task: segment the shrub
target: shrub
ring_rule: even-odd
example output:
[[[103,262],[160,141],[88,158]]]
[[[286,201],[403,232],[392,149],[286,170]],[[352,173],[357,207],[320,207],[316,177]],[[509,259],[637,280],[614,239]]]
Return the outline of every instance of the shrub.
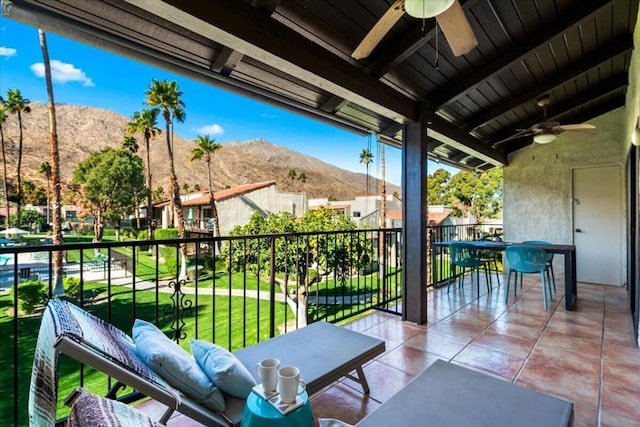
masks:
[[[65,294],[71,298],[78,299],[80,295],[80,279],[77,277],[64,277],[63,280],[63,285],[65,290]]]
[[[128,227],[121,230],[121,237],[129,239],[135,239],[137,236],[137,231],[132,228]]]
[[[177,273],[177,264],[176,249],[173,247],[169,247],[161,246],[160,251],[161,257],[164,259],[165,267],[168,273],[174,277]]]
[[[47,300],[46,285],[39,281],[30,280],[18,284],[18,296],[19,306],[22,311],[27,314],[32,314],[36,306],[45,303]],[[15,292],[15,286],[12,286],[13,292]]]
[[[142,229],[137,232],[137,240],[148,240],[148,230],[146,229]]]
[[[164,229],[156,229],[154,235],[156,240],[173,239],[177,239],[178,237],[178,233],[177,229],[171,228],[168,228]]]

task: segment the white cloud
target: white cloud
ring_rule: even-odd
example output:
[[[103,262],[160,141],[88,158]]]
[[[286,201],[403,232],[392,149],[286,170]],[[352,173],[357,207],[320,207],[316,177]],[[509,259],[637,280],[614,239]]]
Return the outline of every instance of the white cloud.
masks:
[[[222,126],[218,124],[213,124],[209,125],[206,125],[199,128],[194,128],[193,130],[199,134],[202,135],[220,135],[224,133],[224,130]]]
[[[265,118],[267,118],[272,119],[277,117],[277,115],[273,114],[268,114],[264,113],[260,115],[260,117]]]
[[[13,48],[3,47],[5,46],[0,46],[0,56],[9,57],[15,56],[17,54],[17,50]]]
[[[93,87],[94,84],[90,78],[82,70],[77,68],[72,64],[64,63],[58,60],[50,60],[52,80],[59,83],[75,82],[79,82],[88,87]],[[43,63],[35,63],[30,66],[32,72],[38,77],[44,78],[45,75]]]

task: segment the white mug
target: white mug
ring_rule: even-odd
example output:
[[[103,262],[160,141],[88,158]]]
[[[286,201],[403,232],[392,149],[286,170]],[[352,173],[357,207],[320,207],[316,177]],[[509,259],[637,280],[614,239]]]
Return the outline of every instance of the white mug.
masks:
[[[297,367],[291,366],[282,367],[278,372],[278,389],[280,396],[280,400],[285,403],[294,403],[297,395],[301,394],[306,390],[306,385],[304,381],[300,379],[300,371]]]
[[[256,370],[257,376],[261,379],[261,383],[264,391],[267,393],[275,392],[277,388],[278,376],[278,372],[280,365],[279,360],[274,358],[270,358],[263,360],[256,365]]]

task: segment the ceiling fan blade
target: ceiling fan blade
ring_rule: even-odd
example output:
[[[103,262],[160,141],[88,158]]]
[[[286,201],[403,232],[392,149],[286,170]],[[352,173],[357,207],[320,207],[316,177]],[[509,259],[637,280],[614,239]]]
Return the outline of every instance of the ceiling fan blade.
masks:
[[[504,143],[521,138],[530,136],[535,135],[536,132],[533,131],[529,129],[528,129],[521,131],[514,134],[508,137],[496,142],[492,144],[492,148],[494,148]]]
[[[351,56],[355,59],[359,59],[366,58],[375,48],[384,37],[404,14],[404,0],[396,0],[393,4],[378,21],[361,42],[353,52]]]
[[[562,129],[564,131],[582,130],[589,129],[593,129],[597,128],[593,125],[585,123],[581,123],[583,124],[571,124],[559,125],[555,127]]]
[[[468,53],[477,46],[478,42],[467,18],[458,0],[456,0],[449,8],[439,15],[436,16],[436,19],[441,28],[444,35],[455,56],[460,56]]]

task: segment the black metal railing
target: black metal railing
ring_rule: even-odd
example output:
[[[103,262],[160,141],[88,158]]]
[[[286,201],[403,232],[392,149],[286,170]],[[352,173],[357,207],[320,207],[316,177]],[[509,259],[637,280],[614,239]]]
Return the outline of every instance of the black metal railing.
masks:
[[[60,252],[63,258],[62,273],[63,296],[126,332],[130,332],[135,318],[141,318],[155,323],[186,349],[190,339],[204,339],[232,350],[238,349],[317,321],[339,322],[375,309],[400,314],[402,309],[402,229],[345,231],[195,238],[176,240],[135,241],[94,243],[70,243],[63,246],[20,246],[0,248],[0,335],[6,338],[6,345],[0,347],[0,359],[4,361],[0,383],[0,425],[24,425],[28,423],[26,410],[32,360],[44,305],[49,298],[56,297],[55,254]],[[59,403],[75,387],[80,385],[104,394],[112,384],[104,375],[79,366],[77,362],[61,357]],[[470,230],[469,226],[429,227],[429,242],[459,237]],[[428,286],[446,280],[448,271],[443,260],[442,266],[432,270]],[[60,405],[58,415],[64,417],[68,411]],[[187,254],[186,258],[181,257],[182,247]]]
[[[4,362],[0,384],[0,425],[26,425],[28,421],[26,411],[31,368],[41,316],[47,299],[56,297],[55,253],[62,254],[62,284],[66,291],[62,296],[129,333],[135,318],[141,318],[155,323],[186,349],[191,338],[204,339],[233,350],[247,346],[316,321],[337,322],[373,309],[380,309],[399,313],[401,297],[401,233],[399,229],[387,229],[226,237],[85,244],[75,243],[60,246],[19,246],[0,248],[0,329],[0,334],[7,339],[7,345],[0,346],[0,357]],[[76,362],[60,357],[60,401],[78,385],[103,393],[113,384],[101,374],[79,366]],[[66,416],[66,409],[59,407],[59,416]],[[187,255],[183,262],[181,245]]]

